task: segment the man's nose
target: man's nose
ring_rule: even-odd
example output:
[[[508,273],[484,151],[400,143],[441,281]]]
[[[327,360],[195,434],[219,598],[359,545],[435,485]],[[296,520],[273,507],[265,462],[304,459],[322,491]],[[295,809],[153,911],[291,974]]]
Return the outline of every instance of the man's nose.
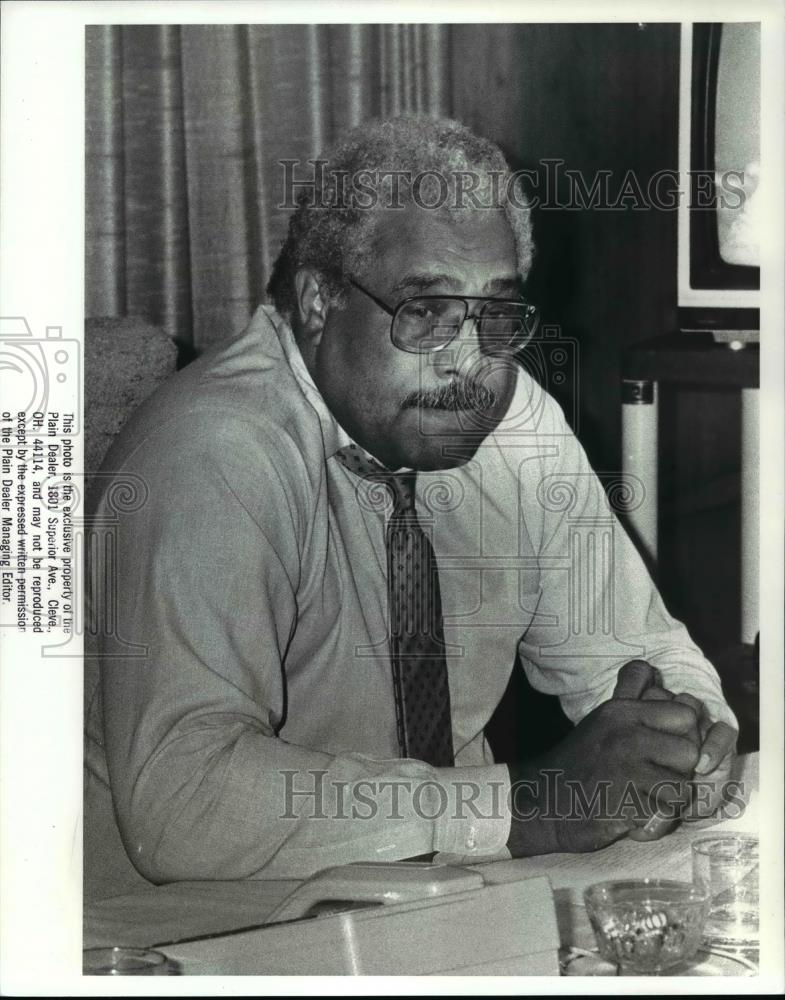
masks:
[[[431,365],[439,374],[451,376],[456,374],[465,375],[470,371],[476,371],[478,364],[482,362],[483,356],[479,336],[477,318],[473,316],[468,316],[461,325],[459,332],[444,348],[431,353],[430,358]]]

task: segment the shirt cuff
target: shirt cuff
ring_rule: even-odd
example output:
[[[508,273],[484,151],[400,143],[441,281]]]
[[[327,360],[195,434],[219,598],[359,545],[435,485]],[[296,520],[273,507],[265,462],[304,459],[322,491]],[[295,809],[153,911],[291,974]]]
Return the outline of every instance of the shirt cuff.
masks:
[[[505,848],[509,837],[511,820],[510,805],[510,775],[506,764],[483,766],[435,768],[434,797],[439,799],[438,807],[434,804],[434,827],[433,850],[442,853],[463,855],[469,859],[498,853]]]

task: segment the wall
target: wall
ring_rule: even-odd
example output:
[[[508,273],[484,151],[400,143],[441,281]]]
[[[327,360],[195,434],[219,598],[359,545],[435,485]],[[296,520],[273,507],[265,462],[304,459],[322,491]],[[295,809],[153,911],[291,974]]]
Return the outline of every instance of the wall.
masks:
[[[616,200],[627,172],[633,171],[644,191],[654,172],[677,166],[678,25],[535,25],[456,26],[453,31],[452,65],[455,115],[501,144],[514,166],[537,170],[542,179],[538,189],[544,192],[545,159],[565,161],[559,172],[578,171],[587,186],[600,171],[609,171],[610,201]],[[580,433],[594,461],[608,468],[618,467],[618,356],[623,345],[657,334],[675,323],[676,281],[675,260],[676,212],[589,209],[563,210],[557,207],[535,211],[535,223],[539,254],[530,283],[532,296],[542,305],[546,321],[560,324],[580,344]],[[562,180],[557,190],[559,204],[569,204],[569,184]]]

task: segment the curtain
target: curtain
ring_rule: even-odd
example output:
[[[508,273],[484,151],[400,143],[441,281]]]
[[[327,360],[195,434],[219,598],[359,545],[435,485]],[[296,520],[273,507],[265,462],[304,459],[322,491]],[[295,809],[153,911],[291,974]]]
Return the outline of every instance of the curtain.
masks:
[[[307,175],[307,162],[341,131],[371,116],[404,113],[449,114],[449,28],[445,25],[355,25],[91,26],[86,36],[86,316],[140,315],[163,327],[175,339],[198,350],[240,328],[260,302],[291,213],[284,205],[282,159],[301,161],[294,176]]]

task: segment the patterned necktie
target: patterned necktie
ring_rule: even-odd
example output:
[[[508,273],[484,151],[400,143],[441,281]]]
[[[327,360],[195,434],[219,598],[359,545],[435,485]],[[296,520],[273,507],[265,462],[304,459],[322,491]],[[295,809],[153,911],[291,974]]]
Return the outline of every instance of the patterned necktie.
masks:
[[[419,759],[436,766],[454,766],[448,675],[446,662],[438,568],[432,544],[420,525],[415,508],[415,472],[393,474],[353,444],[340,450],[336,456],[354,475],[385,484],[392,496],[394,506],[386,527],[387,575],[390,653],[395,695],[398,737],[401,756]]]

